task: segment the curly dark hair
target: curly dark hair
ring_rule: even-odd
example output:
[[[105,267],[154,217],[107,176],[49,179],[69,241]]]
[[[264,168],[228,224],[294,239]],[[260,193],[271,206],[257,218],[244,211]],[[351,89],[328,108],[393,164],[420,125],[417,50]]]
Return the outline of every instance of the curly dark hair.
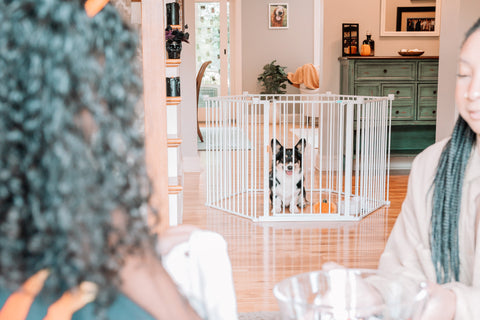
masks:
[[[52,296],[85,280],[96,282],[101,289],[96,301],[99,312],[111,303],[120,280],[118,274],[126,254],[143,252],[153,249],[153,238],[146,224],[146,212],[151,191],[145,167],[143,136],[139,110],[136,106],[142,91],[140,68],[136,54],[138,42],[137,34],[122,19],[112,5],[108,5],[93,18],[87,17],[82,5],[84,1],[52,0],[24,0],[20,1],[1,1],[0,6],[0,268],[0,288],[14,289],[38,270],[49,267],[51,274],[44,287]],[[117,225],[112,222],[112,212],[118,213],[123,223]]]

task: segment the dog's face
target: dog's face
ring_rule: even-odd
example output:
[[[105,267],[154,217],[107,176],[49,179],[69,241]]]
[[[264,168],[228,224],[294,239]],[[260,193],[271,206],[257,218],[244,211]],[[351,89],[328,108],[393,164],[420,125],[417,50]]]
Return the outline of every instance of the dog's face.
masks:
[[[277,139],[271,139],[271,146],[275,153],[275,166],[277,171],[284,171],[286,175],[290,175],[297,174],[301,173],[302,165],[302,157],[303,151],[306,145],[306,140],[302,137],[297,143],[294,148],[284,148]]]
[[[284,7],[280,6],[277,6],[274,10],[274,14],[275,18],[277,21],[281,21],[283,19],[285,11]]]

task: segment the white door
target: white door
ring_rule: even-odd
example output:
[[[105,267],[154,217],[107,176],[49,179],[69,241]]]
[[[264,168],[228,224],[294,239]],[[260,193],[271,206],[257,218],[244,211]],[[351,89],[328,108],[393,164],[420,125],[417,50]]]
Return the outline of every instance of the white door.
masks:
[[[230,61],[229,30],[230,15],[229,10],[229,0],[222,0],[212,1],[204,0],[195,2],[195,31],[196,53],[196,67],[197,73],[203,63],[207,61],[213,62],[207,68],[204,75],[199,95],[199,108],[198,115],[199,121],[205,121],[205,104],[203,100],[203,96],[224,96],[230,94]]]

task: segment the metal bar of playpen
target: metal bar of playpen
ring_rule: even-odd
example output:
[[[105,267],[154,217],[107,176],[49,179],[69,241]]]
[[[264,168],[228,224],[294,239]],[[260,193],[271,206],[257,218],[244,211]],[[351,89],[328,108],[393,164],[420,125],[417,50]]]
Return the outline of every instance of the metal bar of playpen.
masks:
[[[218,117],[216,121],[215,133],[212,140],[213,144],[212,149],[217,153],[219,158],[218,166],[218,192],[219,200],[218,202],[220,207],[224,208],[223,197],[224,197],[223,192],[224,188],[223,183],[223,155],[221,151],[218,146],[217,141],[219,133],[223,120],[224,113],[223,110],[224,106],[222,100],[219,100]]]
[[[289,127],[291,126],[291,138],[292,148],[295,148],[295,135],[296,121],[295,117],[296,113],[295,107],[297,106],[289,100],[288,103],[292,109],[291,123],[289,121],[290,126]],[[292,194],[292,196],[295,192],[295,185],[293,184],[291,184],[291,187],[290,194]],[[292,213],[293,209],[291,205],[290,208],[290,213]]]
[[[337,112],[337,144],[336,157],[338,171],[337,172],[337,186],[338,194],[344,190],[343,182],[345,176],[345,184],[347,183],[346,178],[346,173],[344,170],[343,162],[349,160],[343,159],[344,153],[344,141],[346,137],[344,132],[345,128],[344,129],[345,119],[345,115],[347,111],[347,104],[342,101],[337,101],[335,109]]]
[[[372,200],[373,198],[372,207],[374,203],[375,204],[378,199],[378,188],[380,184],[379,176],[380,178],[379,163],[380,165],[379,158],[380,148],[381,136],[379,136],[379,117],[380,117],[378,108],[377,104],[374,102],[370,104],[373,106],[374,116],[374,140],[375,144],[374,148],[374,154],[373,169],[374,173],[373,178],[373,191]]]
[[[270,102],[263,102],[264,117],[263,126],[264,131],[263,146],[262,151],[264,156],[263,159],[263,172],[264,176],[263,183],[263,216],[268,218],[269,212],[269,192],[268,194],[269,186],[269,159],[268,155],[269,137],[269,127],[270,121],[269,117],[270,113]],[[273,126],[275,126],[275,122],[273,122]],[[275,118],[275,115],[272,116]]]
[[[385,204],[385,194],[384,192],[386,183],[385,179],[386,175],[385,154],[385,147],[386,143],[385,134],[385,115],[384,110],[382,107],[381,101],[376,101],[379,112],[380,131],[381,141],[379,158],[380,168],[380,180],[378,192],[379,201],[383,204]]]
[[[378,202],[383,203],[385,202],[385,198],[384,193],[382,196],[382,190],[385,190],[385,174],[386,170],[384,161],[385,147],[385,138],[384,115],[384,111],[381,104],[381,101],[376,101],[378,111],[379,115],[379,133],[381,144],[380,142],[378,160],[379,174],[377,194]]]
[[[254,162],[253,189],[251,193],[251,194],[253,201],[253,209],[250,214],[256,217],[257,217],[257,196],[256,192],[257,188],[257,179],[259,178],[258,174],[259,168],[258,169],[259,154],[258,152],[259,148],[254,148],[251,152],[255,155],[253,156],[255,163]],[[258,136],[257,127],[260,122],[259,119],[259,105],[258,102],[255,106],[254,110],[254,114],[253,131],[252,139],[256,144],[258,140],[259,142]]]
[[[319,106],[319,122],[317,131],[319,136],[318,141],[318,157],[319,179],[319,188],[321,191],[323,187],[324,165],[323,159],[324,157],[323,152],[324,154],[324,135],[323,137],[324,130],[323,125],[324,127],[324,116],[325,104],[326,104],[323,100],[322,102]],[[319,201],[321,202],[322,198],[321,200],[322,195],[320,191],[320,197]]]
[[[209,205],[211,204],[211,186],[212,186],[210,178],[212,171],[210,168],[211,160],[212,162],[211,155],[207,149],[206,156],[206,160],[207,160],[206,164],[207,168],[206,173],[206,181],[207,191],[206,200],[206,204]],[[205,108],[206,118],[205,127],[208,129],[204,131],[205,133],[208,131],[210,116],[210,112],[212,101],[208,99],[206,101],[206,110]],[[204,140],[204,144],[206,141],[206,133],[203,138]]]
[[[227,202],[227,208],[232,212],[232,204],[233,200],[232,195],[232,181],[231,174],[233,170],[232,159],[232,151],[233,139],[234,139],[232,131],[233,126],[232,115],[232,108],[230,100],[226,100],[227,108],[227,129],[228,127],[227,134],[227,139],[228,137],[226,154],[227,158],[227,169],[225,177],[226,182],[228,191]]]
[[[360,145],[359,149],[360,153],[360,162],[359,171],[360,175],[359,182],[359,199],[362,199],[364,197],[365,183],[365,155],[366,151],[365,146],[365,134],[366,112],[366,107],[362,105],[362,108],[359,120],[360,127],[359,131],[360,139]]]
[[[380,161],[379,157],[380,153],[380,145],[381,141],[380,130],[379,124],[380,116],[377,103],[373,101],[372,105],[374,110],[375,115],[374,136],[375,141],[374,162],[374,166],[373,171],[374,169],[373,190],[373,199],[375,204],[378,199],[378,193],[379,195],[378,189],[380,185]]]
[[[244,149],[242,151],[242,191],[243,189],[242,196],[242,205],[241,212],[244,213],[248,212],[247,206],[248,194],[247,192],[248,188],[247,180],[248,170],[247,172],[248,164],[248,151]],[[243,132],[248,132],[249,119],[248,116],[248,107],[250,102],[248,100],[244,100],[242,103],[243,130]]]
[[[366,199],[370,198],[371,197],[372,187],[371,183],[372,167],[372,161],[373,163],[372,154],[373,145],[372,136],[372,130],[373,132],[372,126],[373,128],[372,117],[373,117],[371,108],[367,108],[368,117],[367,128],[367,140],[366,138],[367,144],[367,170],[368,174],[366,177],[367,188],[365,197],[361,199],[362,207],[365,207],[366,203]]]
[[[390,174],[390,158],[391,138],[391,118],[392,106],[394,98],[394,94],[389,94],[388,97],[388,140],[387,138],[388,145],[387,150],[388,154],[387,159],[387,186],[386,191],[387,193],[386,198],[388,204],[389,202],[389,186],[390,178],[389,180]]]
[[[244,191],[242,189],[243,186],[240,183],[242,169],[241,160],[241,155],[245,147],[245,139],[243,135],[243,122],[241,110],[241,106],[242,102],[236,99],[233,101],[235,108],[235,112],[236,116],[235,121],[238,134],[237,137],[237,147],[235,151],[236,160],[236,172],[234,181],[236,184],[236,188],[238,195],[236,198],[236,211],[241,213],[240,208],[242,195]]]
[[[281,143],[284,147],[283,150],[283,158],[285,158],[285,154],[286,150],[285,151],[288,135],[288,131],[287,133],[288,125],[288,105],[283,101],[281,101],[281,119],[284,121],[281,121],[282,139]],[[285,195],[286,193],[286,184],[282,184],[282,194]],[[282,208],[282,213],[285,214],[286,209],[286,205],[284,202]]]
[[[351,100],[345,105],[346,109],[346,117],[345,124],[346,122],[345,135],[345,195],[345,199],[350,199],[352,191],[352,172],[353,150],[353,145],[352,141],[353,137],[353,121],[354,119],[353,114],[355,109],[355,105]],[[345,200],[345,207],[347,210],[347,200]],[[358,100],[357,105],[362,102]],[[341,188],[338,190],[342,190]],[[348,210],[345,211],[349,212]]]
[[[279,122],[279,119],[277,119],[277,110],[278,106],[276,105],[275,101],[271,102],[270,103],[270,108],[272,108],[273,121],[272,122],[272,134],[270,140],[269,138],[269,144],[271,144],[271,161],[272,179],[273,181],[272,186],[272,190],[273,188],[272,194],[275,194],[276,190],[276,185],[275,181],[277,172],[275,163],[276,161],[276,148],[274,145],[274,143],[270,143],[274,139],[276,139],[277,135],[277,126]],[[272,200],[272,208],[273,209],[274,208],[274,204]],[[268,213],[267,211],[267,215],[268,217]],[[271,199],[274,200],[273,198]]]
[[[311,208],[314,208],[313,207],[313,193],[315,188],[314,183],[315,161],[314,163],[315,145],[315,137],[316,119],[314,116],[314,109],[317,105],[312,102],[309,106],[311,107],[306,111],[310,110],[310,123],[311,127],[310,130],[312,138],[312,141],[310,145],[310,157],[309,161],[310,171],[309,186],[311,191],[310,194],[310,201]],[[313,213],[313,210],[309,211]]]
[[[379,144],[378,135],[378,127],[377,118],[378,116],[376,107],[373,104],[374,120],[374,125],[373,129],[374,133],[374,140],[372,140],[376,143],[374,145],[373,158],[374,158],[373,162],[372,169],[374,172],[373,178],[372,193],[372,197],[375,201],[377,196],[377,191],[378,185],[376,184],[378,181],[378,142]]]
[[[328,138],[329,144],[329,148],[327,156],[329,168],[328,177],[328,189],[334,189],[340,191],[335,188],[334,181],[334,146],[333,144],[335,140],[334,135],[334,128],[335,124],[334,120],[336,115],[335,110],[335,102],[330,102],[329,109],[329,134]],[[330,199],[330,192],[328,196]]]
[[[221,204],[222,192],[221,178],[222,170],[221,172],[222,164],[222,156],[220,152],[216,148],[218,148],[218,144],[216,147],[217,140],[216,142],[219,128],[219,122],[221,121],[222,113],[222,105],[221,101],[217,101],[215,124],[214,130],[211,134],[211,142],[210,148],[212,153],[214,151],[217,156],[217,160],[218,170],[216,170],[216,178],[217,182],[216,184],[217,188],[216,193],[217,200],[216,203]],[[214,150],[214,146],[216,146],[215,149]]]
[[[388,144],[388,129],[387,125],[388,121],[387,114],[387,109],[382,101],[380,101],[379,104],[382,111],[382,126],[383,132],[382,130],[383,143],[382,164],[383,174],[384,172],[383,183],[382,196],[383,204],[388,204],[386,199],[388,191],[386,188],[389,178],[387,174],[388,170],[388,162],[387,164],[388,150],[387,148]]]
[[[360,170],[360,147],[361,125],[361,112],[364,106],[359,104],[356,110],[356,140],[355,147],[356,145],[355,152],[355,196],[358,197],[360,192],[359,188]]]
[[[216,164],[218,163],[217,154],[212,153],[211,147],[212,139],[211,135],[213,128],[213,121],[215,113],[217,109],[217,101],[212,99],[211,110],[209,113],[210,117],[209,123],[207,123],[209,130],[206,132],[208,137],[204,138],[206,145],[207,154],[211,154],[212,162],[208,164],[211,174],[210,173],[211,181],[210,179],[211,186],[210,191],[211,189],[211,198],[210,205],[212,205],[217,201],[216,194],[217,196],[216,189],[218,186],[216,179],[216,173],[217,171],[213,168],[216,168]],[[215,166],[211,165],[215,163]]]

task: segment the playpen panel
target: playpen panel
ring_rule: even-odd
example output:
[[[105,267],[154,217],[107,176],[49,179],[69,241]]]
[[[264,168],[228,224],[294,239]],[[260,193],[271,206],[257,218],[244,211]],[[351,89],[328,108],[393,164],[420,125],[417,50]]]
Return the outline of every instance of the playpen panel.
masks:
[[[391,98],[327,95],[280,95],[276,96],[246,95],[234,97],[219,97],[207,100],[207,205],[254,220],[283,221],[312,220],[358,220],[382,206],[388,203],[389,150],[391,107]],[[270,202],[269,171],[276,180],[278,173],[272,163],[271,139],[276,139],[287,148],[292,148],[302,137],[307,143],[303,151],[302,164],[304,179],[299,188],[305,188],[305,206],[292,213],[285,205],[275,213]],[[284,186],[280,193],[296,192],[295,185]]]

